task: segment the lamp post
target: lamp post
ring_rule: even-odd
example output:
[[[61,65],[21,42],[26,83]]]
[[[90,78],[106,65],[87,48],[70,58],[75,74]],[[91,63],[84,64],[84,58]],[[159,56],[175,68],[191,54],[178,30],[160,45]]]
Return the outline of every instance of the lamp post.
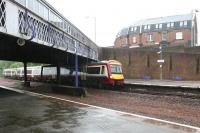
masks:
[[[163,64],[164,63],[160,62],[160,80],[164,79],[163,78],[163,69],[162,71]],[[162,45],[161,43],[159,47],[160,51],[160,60],[163,60],[163,54],[162,56],[163,52],[162,49]]]
[[[160,69],[160,80],[163,80],[163,62],[164,64],[163,56],[163,52],[162,43],[160,43],[156,42],[158,43],[154,43],[161,46],[159,46],[159,52],[158,50],[157,54],[160,54],[160,59],[156,61],[159,63]]]
[[[93,19],[94,21],[94,40],[96,44],[96,17],[91,17],[87,16],[89,17],[84,17],[88,19]]]

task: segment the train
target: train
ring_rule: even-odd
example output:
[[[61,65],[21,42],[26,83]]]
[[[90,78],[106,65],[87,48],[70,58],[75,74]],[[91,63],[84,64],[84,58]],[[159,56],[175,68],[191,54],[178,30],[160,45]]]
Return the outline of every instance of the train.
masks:
[[[124,84],[124,78],[122,69],[122,65],[119,61],[113,60],[104,60],[106,61],[101,61],[88,64],[87,65],[80,68],[79,69],[78,75],[79,83],[81,86],[94,87],[102,88],[110,86],[112,87],[119,86],[123,86]],[[27,79],[30,81],[37,81],[56,82],[57,80],[57,68],[52,66],[33,66],[31,67],[27,67]],[[60,70],[60,80],[65,82],[66,84],[73,85],[75,84],[75,73],[74,68],[67,68],[61,67]],[[5,69],[3,70],[3,74],[5,78],[10,78],[14,79],[23,80],[24,78],[24,70],[23,66],[18,68],[13,68]]]
[[[99,85],[97,86],[100,88],[104,86],[123,86],[124,82],[124,77],[122,71],[122,65],[119,61],[113,60],[109,60],[107,61],[103,61],[95,63],[89,64],[87,67],[87,81],[90,81],[89,84]]]

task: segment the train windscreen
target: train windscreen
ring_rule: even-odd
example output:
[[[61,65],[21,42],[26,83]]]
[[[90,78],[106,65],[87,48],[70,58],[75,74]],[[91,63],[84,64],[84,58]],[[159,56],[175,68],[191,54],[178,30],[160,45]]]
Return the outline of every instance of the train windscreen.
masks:
[[[110,65],[112,75],[113,74],[122,74],[122,70],[120,65]]]

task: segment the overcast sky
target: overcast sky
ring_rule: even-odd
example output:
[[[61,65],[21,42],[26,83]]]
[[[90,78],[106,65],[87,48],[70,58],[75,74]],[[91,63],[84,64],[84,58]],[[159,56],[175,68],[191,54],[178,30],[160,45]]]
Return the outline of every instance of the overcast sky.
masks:
[[[45,0],[48,2],[63,15],[71,22],[76,26],[91,39],[94,41],[95,39],[95,31],[94,16],[96,19],[96,42],[98,46],[104,46],[102,47],[110,46],[114,45],[114,41],[117,34],[121,29],[130,25],[134,22],[142,19],[158,17],[174,15],[185,14],[190,13],[194,9],[200,10],[200,0]],[[198,21],[198,28],[200,24]]]

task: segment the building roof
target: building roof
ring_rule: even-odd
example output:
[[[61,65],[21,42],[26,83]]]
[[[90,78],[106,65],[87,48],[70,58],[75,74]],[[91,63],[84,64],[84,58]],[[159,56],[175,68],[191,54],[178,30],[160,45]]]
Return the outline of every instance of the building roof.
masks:
[[[192,20],[193,15],[191,14],[186,14],[182,15],[178,15],[170,16],[155,18],[152,18],[143,20],[137,21],[130,26],[138,26],[143,25],[154,24],[165,23],[172,22],[181,21],[188,20]]]
[[[117,36],[126,35],[128,34],[129,30],[130,27],[139,26],[145,25],[156,24],[164,23],[175,22],[179,21],[192,20],[193,18],[193,14],[190,13],[190,14],[179,15],[169,16],[164,17],[152,18],[142,20],[134,22],[133,24],[127,27],[122,29],[118,34]]]

